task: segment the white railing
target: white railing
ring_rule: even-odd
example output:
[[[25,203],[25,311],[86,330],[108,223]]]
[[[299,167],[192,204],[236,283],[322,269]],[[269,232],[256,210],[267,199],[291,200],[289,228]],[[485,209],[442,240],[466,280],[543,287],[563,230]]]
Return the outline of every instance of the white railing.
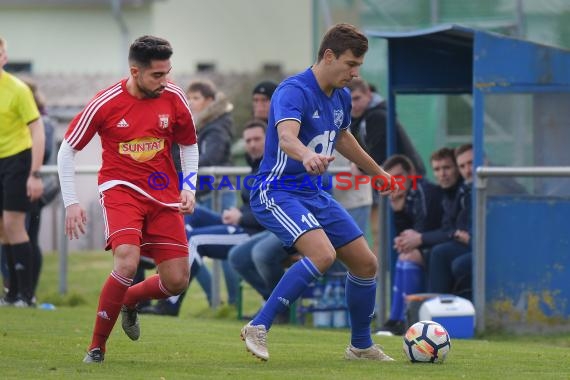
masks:
[[[57,247],[59,254],[59,292],[66,295],[68,287],[68,280],[67,276],[68,268],[68,258],[69,250],[67,237],[63,230],[58,232],[57,241]],[[199,169],[199,175],[207,175],[214,176],[216,180],[221,176],[229,176],[246,175],[251,173],[251,168],[246,166],[235,167],[216,166],[212,167],[204,167]],[[213,279],[212,284],[212,307],[214,308],[220,305],[220,290],[221,268],[219,260],[213,260],[212,275]],[[77,166],[75,170],[76,175],[90,175],[97,174],[100,168],[98,165],[85,165],[81,166]],[[41,172],[45,174],[57,174],[57,166],[53,165],[46,165],[41,168]],[[333,174],[341,172],[350,172],[350,167],[329,167],[329,173]],[[214,191],[214,207],[215,211],[220,211],[219,191]],[[65,226],[65,211],[60,212],[60,226]],[[386,273],[379,273],[379,277],[386,279],[387,271],[387,265],[382,266]],[[385,294],[386,292],[383,286],[379,286],[380,294]],[[382,280],[378,283],[385,283]],[[385,262],[385,258],[381,261]]]

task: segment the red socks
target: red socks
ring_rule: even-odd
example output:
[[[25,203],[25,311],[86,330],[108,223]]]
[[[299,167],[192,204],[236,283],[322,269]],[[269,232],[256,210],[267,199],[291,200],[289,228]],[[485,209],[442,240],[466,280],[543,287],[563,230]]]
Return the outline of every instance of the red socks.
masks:
[[[120,275],[113,271],[108,278],[103,287],[100,295],[92,341],[89,350],[98,347],[104,352],[107,340],[119,315],[121,307],[128,289],[133,280]]]
[[[134,285],[129,288],[124,298],[123,303],[129,308],[134,308],[139,302],[151,299],[162,299],[167,298],[173,295],[162,285],[159,275],[157,274],[147,278],[141,282]]]

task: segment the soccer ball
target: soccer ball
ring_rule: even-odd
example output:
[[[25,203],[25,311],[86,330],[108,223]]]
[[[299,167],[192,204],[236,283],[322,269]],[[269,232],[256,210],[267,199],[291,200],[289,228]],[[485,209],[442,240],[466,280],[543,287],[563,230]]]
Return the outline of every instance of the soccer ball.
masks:
[[[437,322],[429,321],[421,321],[416,323],[409,328],[404,336],[403,343],[403,349],[406,355],[412,363],[422,362],[429,363],[442,363],[445,359],[451,348],[451,343],[449,335],[445,328]]]

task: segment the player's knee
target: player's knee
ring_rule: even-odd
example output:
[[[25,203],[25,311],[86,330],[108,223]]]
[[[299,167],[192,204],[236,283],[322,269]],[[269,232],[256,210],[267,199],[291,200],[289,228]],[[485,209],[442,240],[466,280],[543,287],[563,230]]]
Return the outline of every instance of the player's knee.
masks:
[[[376,276],[376,275],[378,271],[378,261],[375,255],[369,255],[363,260],[363,264],[361,268],[363,276],[368,278]]]
[[[115,258],[114,271],[120,275],[129,278],[134,278],[137,270],[138,264],[137,260],[123,259],[119,259]]]
[[[179,273],[172,275],[166,280],[164,285],[170,293],[176,295],[180,294],[187,289],[189,281],[189,272]]]
[[[311,257],[311,259],[317,268],[323,273],[327,271],[333,264],[336,258],[336,256],[333,251],[330,253],[326,252],[322,252],[322,253],[315,257],[315,256]]]
[[[333,252],[330,253],[325,255],[323,255],[324,264],[325,264],[327,268],[333,265],[334,262],[336,258],[336,254]]]
[[[126,261],[125,262],[115,263],[114,269],[114,273],[115,272],[120,275],[127,278],[134,278],[135,275],[137,270],[137,266],[136,263],[133,263]]]

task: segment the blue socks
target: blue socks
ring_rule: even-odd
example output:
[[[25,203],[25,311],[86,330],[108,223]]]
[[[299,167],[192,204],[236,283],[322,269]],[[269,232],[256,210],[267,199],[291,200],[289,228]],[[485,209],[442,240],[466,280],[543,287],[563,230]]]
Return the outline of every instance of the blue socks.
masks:
[[[308,257],[305,257],[293,265],[287,270],[275,288],[264,306],[251,323],[253,325],[263,325],[269,330],[276,315],[285,312],[289,307],[291,303],[295,302],[307,287],[316,279],[322,276],[320,272]]]
[[[346,295],[347,303],[351,324],[351,345],[360,349],[370,348],[373,344],[371,337],[371,330],[370,325],[374,314],[376,290],[376,278],[370,278],[366,279],[360,278],[348,273],[346,284]]]
[[[405,321],[405,296],[411,294],[422,292],[425,288],[424,283],[424,271],[418,264],[411,262],[398,260],[396,264],[391,310],[389,319],[397,321]]]

